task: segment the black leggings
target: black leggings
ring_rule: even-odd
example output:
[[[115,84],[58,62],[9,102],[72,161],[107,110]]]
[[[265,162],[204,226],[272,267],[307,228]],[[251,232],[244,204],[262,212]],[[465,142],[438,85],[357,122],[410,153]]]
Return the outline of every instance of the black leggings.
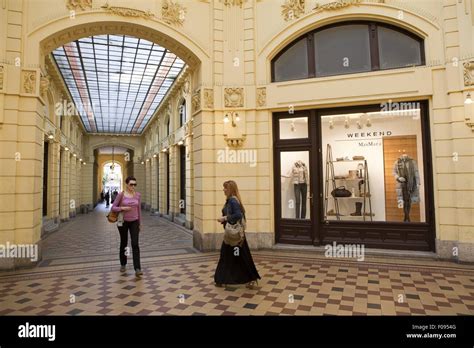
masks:
[[[118,228],[120,235],[120,251],[119,249],[120,265],[125,266],[127,262],[126,248],[128,244],[128,231],[130,230],[132,250],[133,254],[133,264],[135,270],[141,269],[140,259],[139,240],[139,220],[133,221],[124,221],[122,226]]]

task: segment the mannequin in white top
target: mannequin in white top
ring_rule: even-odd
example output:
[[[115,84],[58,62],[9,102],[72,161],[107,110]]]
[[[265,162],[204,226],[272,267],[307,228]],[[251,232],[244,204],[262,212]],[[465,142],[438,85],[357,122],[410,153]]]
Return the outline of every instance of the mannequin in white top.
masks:
[[[306,200],[307,190],[307,186],[309,181],[308,170],[304,162],[300,160],[295,162],[293,166],[291,171],[294,188],[295,195],[296,211],[296,215],[295,213],[297,219],[306,219],[306,207],[307,203]]]

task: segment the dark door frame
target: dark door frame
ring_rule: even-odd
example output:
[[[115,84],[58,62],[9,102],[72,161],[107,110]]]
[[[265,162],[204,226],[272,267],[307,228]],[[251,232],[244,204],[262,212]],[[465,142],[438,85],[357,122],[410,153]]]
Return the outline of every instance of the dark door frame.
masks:
[[[314,238],[315,229],[314,226],[316,219],[314,207],[314,190],[315,186],[312,177],[316,170],[316,161],[314,161],[314,144],[312,144],[310,133],[314,125],[311,121],[315,118],[310,116],[313,111],[309,110],[305,111],[295,111],[291,114],[283,112],[279,113],[275,113],[274,124],[273,140],[274,146],[274,168],[275,216],[275,231],[280,231],[283,233],[275,233],[275,243],[311,244]],[[308,212],[310,216],[310,220],[290,219],[281,217],[281,207],[282,203],[281,198],[281,165],[280,156],[281,152],[291,152],[293,151],[308,151],[310,162],[308,165],[310,174],[310,184],[308,190],[308,195],[312,195],[313,199]],[[297,118],[299,117],[308,117],[308,138],[279,140],[280,129],[279,120],[287,118]]]
[[[48,190],[49,158],[49,142],[44,140],[43,166],[43,195],[42,215],[43,217],[48,215]]]
[[[183,208],[180,208],[180,213],[185,215],[186,211],[186,150],[185,146],[181,146],[179,147],[180,153],[180,198],[184,203]],[[181,200],[180,203],[178,206],[181,204]]]
[[[157,183],[156,181],[157,187],[157,210],[160,211],[160,165],[159,156],[157,156],[156,161],[156,171]]]
[[[323,148],[321,133],[321,115],[325,115],[358,112],[380,111],[380,104],[295,111],[292,115],[287,112],[278,112],[273,114],[274,165],[275,219],[275,243],[282,243],[325,245],[334,243],[359,243],[371,248],[430,251],[435,251],[435,219],[433,173],[428,106],[428,100],[411,100],[407,102],[420,102],[422,143],[423,150],[424,192],[426,222],[422,223],[391,222],[335,221],[324,221],[324,193],[322,154]],[[308,225],[299,219],[281,219],[280,162],[280,154],[283,151],[300,150],[309,149],[311,158],[310,170],[311,194],[313,194],[311,230],[305,229]],[[279,120],[283,118],[294,118],[308,115],[308,139],[279,140]]]
[[[167,192],[166,197],[166,215],[170,215],[170,195],[171,191],[170,184],[170,157],[169,153],[166,153],[166,188]]]

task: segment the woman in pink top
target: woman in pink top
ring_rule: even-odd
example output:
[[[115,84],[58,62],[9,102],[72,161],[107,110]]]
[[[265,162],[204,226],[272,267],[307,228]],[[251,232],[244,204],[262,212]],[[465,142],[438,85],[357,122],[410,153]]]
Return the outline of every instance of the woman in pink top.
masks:
[[[119,222],[118,224],[118,228],[120,235],[120,248],[119,253],[121,266],[120,271],[125,272],[126,271],[127,255],[125,251],[128,243],[128,231],[130,231],[133,256],[133,262],[136,276],[139,277],[143,275],[140,263],[139,236],[139,232],[141,228],[141,194],[135,191],[135,188],[137,184],[135,177],[131,176],[126,178],[126,189],[118,195],[113,204],[111,210],[115,212],[123,212],[123,223],[121,227]]]

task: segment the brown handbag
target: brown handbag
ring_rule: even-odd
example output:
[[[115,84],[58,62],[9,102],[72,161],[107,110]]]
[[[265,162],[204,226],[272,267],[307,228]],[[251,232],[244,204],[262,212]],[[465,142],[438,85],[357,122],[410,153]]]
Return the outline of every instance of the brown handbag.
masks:
[[[119,214],[122,212],[116,212],[112,211],[112,208],[111,208],[107,216],[106,216],[108,221],[111,223],[116,223],[118,220]],[[122,191],[119,203],[117,206],[120,206],[122,200],[124,195],[124,194]]]

